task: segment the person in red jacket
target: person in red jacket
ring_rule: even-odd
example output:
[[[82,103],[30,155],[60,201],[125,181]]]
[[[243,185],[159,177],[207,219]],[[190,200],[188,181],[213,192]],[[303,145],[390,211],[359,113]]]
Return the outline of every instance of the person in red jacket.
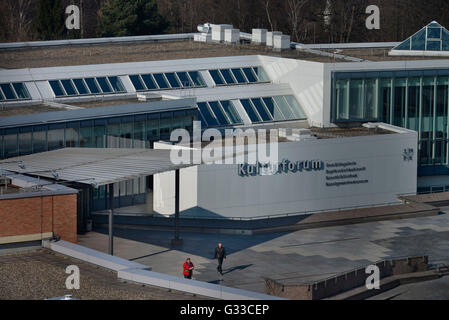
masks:
[[[189,279],[191,279],[193,274],[194,266],[189,257],[183,265],[183,270],[184,278]]]

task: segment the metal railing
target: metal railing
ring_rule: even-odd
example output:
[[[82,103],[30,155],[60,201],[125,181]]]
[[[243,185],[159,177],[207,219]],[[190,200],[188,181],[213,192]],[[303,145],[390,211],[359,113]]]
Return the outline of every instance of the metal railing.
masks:
[[[347,271],[337,273],[332,276],[329,276],[326,278],[321,279],[310,282],[304,282],[300,284],[307,284],[311,286],[315,286],[322,282],[326,282],[336,278],[344,276],[353,273],[357,273],[357,271],[366,269],[368,265],[360,265],[358,266],[353,268]],[[428,255],[422,254],[418,255],[410,256],[395,256],[389,257],[385,259],[379,260],[370,264],[371,265],[375,265],[384,264],[384,265],[388,262],[396,261],[401,260],[405,260],[428,257]]]
[[[389,206],[396,205],[400,205],[404,202],[398,201],[396,202],[385,203],[366,206],[367,205],[345,207],[332,209],[314,210],[307,210],[300,212],[295,212],[272,215],[268,215],[253,217],[226,217],[218,216],[210,217],[212,216],[190,215],[183,215],[181,214],[180,219],[186,219],[219,220],[242,221],[257,221],[274,219],[283,218],[296,217],[315,214],[320,213],[350,211],[348,210],[363,209],[376,208]],[[137,213],[121,211],[116,213],[118,215],[127,215],[142,216],[142,213]],[[159,215],[157,216],[153,216],[153,218],[170,219],[174,219],[174,215],[167,216]],[[96,212],[97,215],[100,212]]]
[[[187,33],[183,34],[152,35],[142,36],[115,37],[103,38],[74,39],[66,40],[37,41],[23,42],[0,43],[0,50],[10,50],[30,48],[37,48],[48,47],[65,46],[88,45],[113,44],[122,43],[145,42],[172,41],[189,40],[193,40],[194,36],[194,33]]]

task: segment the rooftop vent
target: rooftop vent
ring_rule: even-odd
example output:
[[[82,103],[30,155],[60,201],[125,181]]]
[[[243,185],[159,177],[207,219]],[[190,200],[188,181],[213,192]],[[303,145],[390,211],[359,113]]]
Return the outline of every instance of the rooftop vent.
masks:
[[[200,33],[194,35],[194,41],[199,42],[208,42],[212,41],[212,30],[211,25],[210,23],[206,23],[202,25],[198,25],[198,27],[197,28]]]
[[[291,42],[290,40],[290,36],[286,35],[274,35],[273,38],[273,50],[276,51],[280,51],[290,49]]]
[[[267,34],[268,30],[266,29],[252,29],[252,43],[257,45],[266,44],[267,42]]]
[[[271,32],[267,32],[267,41],[266,43],[268,47],[273,47],[274,43],[274,36],[277,35],[277,36],[282,35],[282,32],[278,31],[269,31]]]
[[[212,32],[212,41],[219,42],[224,42],[225,38],[225,30],[228,29],[232,29],[233,27],[232,25],[222,24],[219,25],[211,24]]]
[[[240,30],[238,29],[226,29],[224,39],[225,43],[236,44],[240,43]]]

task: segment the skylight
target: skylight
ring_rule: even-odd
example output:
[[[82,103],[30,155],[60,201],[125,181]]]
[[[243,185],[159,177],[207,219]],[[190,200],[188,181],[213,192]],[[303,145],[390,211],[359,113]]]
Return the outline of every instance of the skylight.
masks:
[[[262,67],[242,67],[244,68],[221,69],[217,69],[209,70],[209,73],[217,86],[248,84],[269,82],[270,80],[268,76]]]
[[[434,21],[401,43],[390,51],[390,55],[449,55],[449,31],[438,23]]]
[[[0,101],[4,101],[27,100],[31,99],[28,91],[24,83],[20,82],[18,83],[4,83],[0,84]]]
[[[185,89],[197,87],[198,88],[207,86],[206,85],[201,75],[198,71],[184,71],[182,72],[156,73],[152,74],[142,74],[130,75],[129,77],[136,91],[165,90],[176,89]]]
[[[49,83],[56,97],[78,96],[82,95],[103,94],[125,93],[126,91],[120,79],[115,76],[110,77],[82,78],[73,79],[55,80],[50,80]]]

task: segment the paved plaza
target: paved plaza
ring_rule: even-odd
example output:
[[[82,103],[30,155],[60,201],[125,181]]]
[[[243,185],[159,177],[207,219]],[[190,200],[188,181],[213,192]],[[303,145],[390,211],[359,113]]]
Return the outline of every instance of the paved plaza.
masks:
[[[418,255],[429,255],[431,263],[442,263],[449,264],[449,207],[445,207],[443,214],[436,216],[338,226],[284,233],[248,236],[180,233],[185,242],[183,246],[175,249],[170,247],[170,241],[173,237],[173,232],[121,229],[115,229],[115,254],[120,257],[141,263],[152,267],[153,271],[178,276],[182,276],[182,265],[186,258],[190,257],[195,265],[194,279],[260,292],[264,292],[264,278],[271,278],[287,283],[301,283],[328,277],[340,272],[348,271],[354,268],[384,259]],[[79,237],[79,244],[107,253],[108,240],[107,230],[100,229]],[[220,276],[216,270],[216,262],[212,259],[215,246],[220,240],[224,245],[229,256],[224,265],[224,275]]]

